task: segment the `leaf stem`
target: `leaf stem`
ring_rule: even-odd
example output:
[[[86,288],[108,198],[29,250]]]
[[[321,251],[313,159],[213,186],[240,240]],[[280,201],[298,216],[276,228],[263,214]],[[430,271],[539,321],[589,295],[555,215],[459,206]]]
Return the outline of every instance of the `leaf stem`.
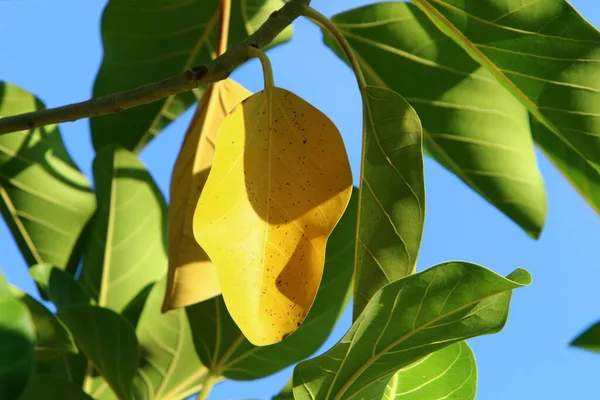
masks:
[[[198,394],[197,399],[198,400],[206,400],[212,389],[216,383],[220,380],[219,376],[214,374],[211,372],[209,372],[205,379],[202,387]]]
[[[141,105],[147,104],[227,78],[232,71],[250,58],[248,52],[250,47],[263,48],[274,40],[276,36],[294,21],[301,13],[302,7],[309,4],[311,0],[289,0],[281,9],[272,13],[259,29],[242,42],[229,48],[226,52],[209,63],[192,68],[177,76],[130,90],[60,107],[0,118],[0,135],[12,132],[34,129],[41,126],[100,116],[121,111]]]
[[[349,62],[349,63],[355,74],[361,93],[364,93],[367,85],[365,78],[359,63],[350,45],[340,30],[331,20],[308,5],[304,4],[300,6],[302,15],[310,19],[324,28],[332,34],[339,44],[344,52]]]
[[[264,52],[259,49],[251,46],[248,50],[248,54],[253,58],[257,58],[260,60],[263,70],[265,91],[269,91],[275,86],[274,83],[273,72],[272,67],[270,61],[268,57]]]
[[[230,24],[231,6],[231,0],[220,0],[220,17],[219,36],[217,48],[217,56],[220,56],[226,52],[228,44],[229,28]]]

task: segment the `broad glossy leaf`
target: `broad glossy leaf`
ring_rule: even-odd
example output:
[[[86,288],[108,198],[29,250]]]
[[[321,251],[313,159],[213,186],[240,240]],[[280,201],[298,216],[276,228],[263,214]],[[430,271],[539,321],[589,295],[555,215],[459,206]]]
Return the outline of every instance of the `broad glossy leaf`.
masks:
[[[526,110],[490,73],[438,29],[416,6],[401,1],[369,5],[332,17],[357,54],[368,82],[397,91],[415,108],[423,126],[423,142],[430,155],[518,224],[530,235],[537,237],[545,223],[546,201],[542,178],[537,166]],[[326,36],[326,43],[339,52],[334,42]]]
[[[31,382],[22,395],[18,400],[38,400],[42,399],[47,400],[92,400],[92,397],[85,393],[81,388],[65,379],[57,376],[48,374],[49,375],[36,375]]]
[[[49,264],[38,264],[31,267],[30,274],[32,277],[54,305],[59,309],[71,305],[82,305],[91,304],[94,302],[77,281],[69,274]]]
[[[169,275],[163,310],[182,307],[200,302],[220,294],[221,290],[216,269],[204,251],[195,240],[192,225],[194,210],[211,168],[214,155],[217,130],[228,113],[251,93],[231,79],[227,79],[209,86],[201,99],[198,109],[188,129],[172,173],[168,226]]]
[[[94,97],[130,89],[177,75],[192,67],[207,63],[216,56],[219,20],[218,0],[172,0],[167,4],[162,0],[145,0],[141,1],[112,1],[108,3],[102,18],[102,34],[104,50],[104,58],[94,86]],[[139,151],[166,126],[196,101],[199,90],[174,96],[146,105],[91,120],[93,146],[98,149],[109,143],[117,143],[128,149]],[[232,0],[232,10],[229,38],[231,46],[243,40],[263,23],[273,11],[279,9],[284,3],[280,0]],[[290,39],[293,31],[290,26],[278,36],[271,45],[279,44]]]
[[[475,336],[499,332],[506,322],[512,290],[530,284],[531,277],[527,271],[519,269],[504,278],[480,266],[462,262],[448,262],[388,284],[378,291],[341,341],[324,354],[297,365],[294,372],[294,397],[298,400],[311,399],[315,400],[326,399],[335,400],[353,398],[381,398],[388,381],[398,370],[437,350]]]
[[[95,201],[87,180],[79,171],[66,151],[57,126],[48,126],[30,131],[17,132],[0,136],[0,210],[16,241],[28,265],[45,262],[52,263],[62,269],[75,268],[80,254],[78,244],[80,236],[95,209]],[[14,85],[0,82],[0,117],[44,109],[44,105],[30,93]]]
[[[388,283],[406,276],[414,271],[423,230],[425,215],[425,196],[422,147],[422,130],[419,118],[411,106],[399,95],[391,90],[375,87],[367,87],[365,104],[362,172],[359,196],[360,200],[359,221],[356,238],[354,309],[354,320],[358,317],[371,297],[382,287]]]
[[[412,400],[435,399],[464,400],[475,400],[477,388],[477,368],[474,356],[472,351],[466,342],[460,342],[430,354],[397,372],[388,383],[382,399],[387,400]]]
[[[94,365],[97,370],[108,383],[119,399],[126,400],[134,399],[133,381],[138,363],[139,357],[138,343],[132,327],[120,316],[111,310],[101,307],[85,305],[63,307],[58,314],[68,327],[80,348]]]
[[[206,375],[207,370],[202,364],[194,349],[194,345],[188,319],[184,309],[173,310],[162,315],[160,307],[166,289],[166,279],[162,279],[154,285],[149,295],[144,309],[141,315],[136,331],[142,354],[137,378],[135,384],[138,399],[183,399],[199,391]]]
[[[600,171],[600,115],[598,111],[600,100],[600,33],[577,13],[569,3],[563,0],[541,0],[524,3],[512,0],[498,0],[491,2],[483,2],[476,0],[414,0],[439,26],[512,93],[548,129],[547,133],[556,137],[538,142],[548,154],[559,153],[566,147],[579,156],[578,162]],[[595,176],[587,181],[591,185],[598,183]],[[591,202],[598,208],[597,198],[587,198]],[[562,171],[566,173],[572,172],[570,168]],[[579,179],[581,175],[577,174],[573,179]]]
[[[352,176],[344,144],[337,128],[325,115],[305,101],[289,91],[275,87],[250,96],[234,109],[221,124],[218,132],[214,162],[194,215],[194,236],[217,267],[220,283],[227,308],[238,326],[254,345],[267,345],[281,341],[300,326],[313,302],[322,276],[326,241],[348,204],[352,188]]]
[[[70,353],[77,353],[78,351],[70,334],[62,322],[47,308],[32,297],[18,289],[13,287],[12,291],[16,297],[24,303],[28,310],[35,329],[35,344],[36,360],[39,362],[47,362]]]
[[[27,308],[22,302],[15,298],[9,285],[0,272],[0,392],[0,400],[12,400],[18,397],[35,371],[35,352],[34,348],[35,338],[35,327]]]
[[[600,321],[589,328],[572,342],[571,345],[593,351],[600,352]]]
[[[107,146],[98,152],[93,166],[98,206],[98,211],[93,220],[87,245],[81,278],[81,283],[92,295],[99,305],[121,312],[127,304],[149,285],[162,277],[165,273],[167,264],[164,235],[166,219],[166,205],[162,195],[150,175],[135,154],[121,148]]]
[[[354,250],[353,240],[356,229],[357,205],[357,191],[354,192],[347,209],[329,239],[327,245],[325,266],[322,281],[314,303],[304,322],[297,331],[279,343],[268,346],[254,346],[247,340],[231,318],[221,296],[189,307],[187,311],[192,329],[196,349],[202,361],[215,373],[230,379],[243,380],[257,379],[270,375],[308,357],[318,350],[328,337],[346,306],[351,290]]]

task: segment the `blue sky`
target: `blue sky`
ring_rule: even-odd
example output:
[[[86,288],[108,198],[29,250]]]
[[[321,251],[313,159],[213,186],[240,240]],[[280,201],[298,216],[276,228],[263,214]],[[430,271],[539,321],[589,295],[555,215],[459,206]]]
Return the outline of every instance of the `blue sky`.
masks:
[[[547,224],[539,241],[531,240],[514,224],[432,160],[426,159],[427,219],[418,266],[420,270],[447,260],[464,260],[478,263],[504,275],[519,267],[527,268],[533,275],[533,285],[515,292],[507,325],[501,333],[470,340],[478,362],[479,374],[478,400],[559,399],[600,399],[600,356],[568,347],[567,343],[583,329],[600,318],[600,263],[597,251],[600,220],[541,153],[538,157],[549,200]],[[106,2],[97,0],[22,0],[18,1],[0,1],[0,79],[20,86],[36,94],[49,106],[57,106],[86,99],[90,96],[95,75],[100,65],[102,54],[99,30],[101,13]],[[319,30],[306,20],[295,22],[295,37],[293,41],[270,52],[276,84],[294,92],[309,101],[331,118],[343,134],[356,180],[359,170],[361,123],[361,104],[352,72],[323,45]],[[190,111],[166,130],[144,150],[141,156],[166,197],[172,168],[187,124],[192,116]],[[291,368],[268,378],[250,383],[230,382],[217,385],[209,399],[268,398],[279,391],[291,373]],[[34,291],[26,266],[4,222],[0,220],[0,269],[10,281],[29,292]],[[87,119],[61,126],[68,150],[83,171],[91,178],[92,149]],[[257,62],[250,62],[231,75],[253,92],[262,89],[262,77]],[[361,0],[313,0],[312,6],[328,16],[356,6],[376,2]],[[600,27],[600,10],[597,0],[571,0],[572,4],[596,27]],[[332,346],[350,325],[350,315],[346,313],[326,346]]]

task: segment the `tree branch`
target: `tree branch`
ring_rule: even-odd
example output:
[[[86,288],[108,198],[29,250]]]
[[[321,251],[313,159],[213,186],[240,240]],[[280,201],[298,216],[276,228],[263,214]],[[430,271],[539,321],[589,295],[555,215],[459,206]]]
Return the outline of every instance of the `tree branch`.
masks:
[[[18,131],[27,130],[46,125],[78,120],[78,119],[95,117],[118,112],[134,107],[146,104],[227,78],[232,71],[250,58],[249,47],[262,48],[269,44],[275,37],[295,20],[302,13],[302,6],[310,4],[310,0],[289,0],[280,10],[273,12],[267,21],[254,33],[242,42],[230,48],[223,54],[210,63],[192,68],[179,75],[160,82],[152,83],[132,90],[126,91],[60,107],[48,109],[7,117],[0,119],[0,135]]]

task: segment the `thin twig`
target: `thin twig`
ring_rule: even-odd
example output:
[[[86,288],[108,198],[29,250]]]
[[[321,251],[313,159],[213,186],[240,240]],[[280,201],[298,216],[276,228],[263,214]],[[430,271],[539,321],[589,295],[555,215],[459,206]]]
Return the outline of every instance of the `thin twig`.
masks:
[[[154,102],[170,96],[225,79],[232,71],[250,58],[248,51],[249,47],[263,48],[296,19],[301,14],[301,7],[309,4],[311,0],[290,0],[280,10],[273,12],[267,21],[254,33],[241,43],[228,49],[224,54],[207,64],[192,68],[179,75],[160,82],[153,83],[134,89],[65,106],[16,115],[0,119],[0,135],[18,131],[32,129],[41,126],[100,116],[125,110],[134,107]]]

